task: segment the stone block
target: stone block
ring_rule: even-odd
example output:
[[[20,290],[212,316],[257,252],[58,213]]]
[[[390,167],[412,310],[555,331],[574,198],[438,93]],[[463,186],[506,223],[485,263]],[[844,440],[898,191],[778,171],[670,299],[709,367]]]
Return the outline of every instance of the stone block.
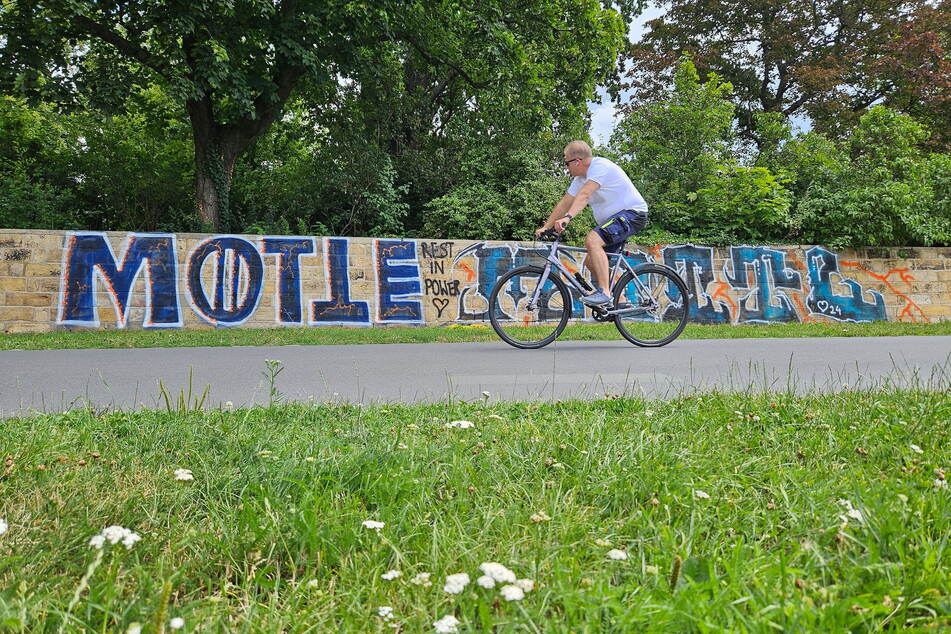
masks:
[[[8,294],[8,301],[8,305],[15,306],[50,307],[55,306],[55,299],[51,293],[34,293],[22,292],[20,293],[12,293]]]
[[[0,322],[33,321],[34,317],[34,309],[29,307],[0,307]]]
[[[58,277],[26,277],[26,290],[32,292],[59,292],[60,286],[60,281]]]
[[[24,274],[28,277],[59,277],[61,272],[61,268],[59,263],[54,264],[48,263],[27,263],[26,265]]]
[[[22,291],[26,290],[26,278],[22,277],[0,277],[0,291]]]

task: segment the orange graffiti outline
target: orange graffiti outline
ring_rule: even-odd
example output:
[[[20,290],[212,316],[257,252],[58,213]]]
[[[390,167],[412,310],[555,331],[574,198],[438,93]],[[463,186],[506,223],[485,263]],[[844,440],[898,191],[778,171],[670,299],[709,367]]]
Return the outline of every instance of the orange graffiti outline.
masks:
[[[921,319],[926,323],[929,321],[923,310],[907,295],[899,291],[888,279],[893,273],[898,273],[900,278],[904,282],[911,288],[911,282],[917,279],[908,273],[909,268],[907,267],[892,269],[882,276],[873,272],[859,262],[847,261],[841,260],[840,264],[845,267],[857,268],[865,272],[874,278],[882,282],[895,294],[906,301],[906,305],[899,314],[898,320],[903,321],[906,316],[910,319],[912,323],[918,323],[919,319],[912,312],[912,308],[917,309]]]
[[[738,315],[738,307],[731,297],[724,292],[730,287],[726,282],[716,282],[716,290],[711,299],[723,298],[732,308],[732,313]]]
[[[467,277],[467,281],[472,282],[476,276],[474,271],[467,265],[463,262],[460,262],[459,265],[466,273]]]

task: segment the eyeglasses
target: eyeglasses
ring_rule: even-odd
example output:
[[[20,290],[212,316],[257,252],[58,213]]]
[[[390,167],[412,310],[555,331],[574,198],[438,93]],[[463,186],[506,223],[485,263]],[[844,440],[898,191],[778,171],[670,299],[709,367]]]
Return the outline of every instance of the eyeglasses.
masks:
[[[570,167],[570,164],[574,162],[574,161],[578,161],[583,160],[580,158],[574,158],[563,162],[565,167]]]

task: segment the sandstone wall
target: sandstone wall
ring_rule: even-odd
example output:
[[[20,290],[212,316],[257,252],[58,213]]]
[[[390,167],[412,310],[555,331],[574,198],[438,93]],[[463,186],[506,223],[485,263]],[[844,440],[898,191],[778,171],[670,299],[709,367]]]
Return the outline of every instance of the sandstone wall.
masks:
[[[83,328],[318,327],[323,325],[382,326],[487,322],[487,298],[495,279],[511,267],[544,260],[542,244],[409,239],[116,233],[0,230],[0,332],[11,333]],[[681,271],[693,295],[692,320],[709,323],[764,323],[798,321],[937,321],[951,318],[951,248],[873,248],[832,252],[821,247],[760,245],[717,248],[686,245],[630,245],[631,261],[661,261]],[[572,270],[582,268],[583,253],[573,251],[562,260]],[[577,317],[585,313],[576,303]]]

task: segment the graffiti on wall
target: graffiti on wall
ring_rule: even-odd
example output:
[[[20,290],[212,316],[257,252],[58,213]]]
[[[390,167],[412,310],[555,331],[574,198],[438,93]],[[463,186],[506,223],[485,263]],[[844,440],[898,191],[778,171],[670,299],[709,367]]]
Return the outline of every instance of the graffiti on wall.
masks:
[[[514,243],[459,242],[387,239],[353,240],[348,238],[208,236],[181,254],[174,234],[129,233],[116,250],[105,233],[75,232],[65,236],[57,318],[58,325],[99,327],[113,315],[116,328],[129,326],[130,306],[142,307],[141,328],[179,328],[185,325],[187,308],[202,322],[221,327],[241,326],[251,320],[262,321],[261,304],[269,283],[273,290],[273,324],[283,326],[412,324],[487,321],[488,299],[497,278],[510,269],[525,265],[544,265],[547,249]],[[822,319],[859,322],[887,319],[885,299],[880,291],[864,287],[848,274],[858,269],[907,302],[898,318],[915,320],[924,314],[896,284],[910,285],[914,279],[905,268],[880,274],[818,246],[804,252],[763,246],[734,246],[717,253],[713,247],[689,245],[659,245],[648,251],[628,252],[626,258],[633,264],[658,261],[679,271],[691,295],[690,319],[694,322],[716,324],[801,322]],[[583,252],[565,251],[562,262],[572,273],[583,270]],[[584,320],[586,313],[576,294],[573,298],[573,316]],[[506,289],[516,299],[521,289]],[[359,259],[351,251],[362,248]]]

